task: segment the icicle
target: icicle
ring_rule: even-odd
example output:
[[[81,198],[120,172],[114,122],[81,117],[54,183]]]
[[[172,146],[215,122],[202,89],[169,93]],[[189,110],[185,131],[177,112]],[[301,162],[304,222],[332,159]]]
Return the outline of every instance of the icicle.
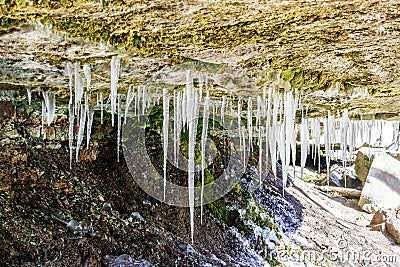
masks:
[[[268,97],[266,105],[266,120],[265,133],[265,137],[266,143],[265,141],[266,148],[265,146],[266,162],[265,160],[266,166],[266,170],[268,171],[270,167],[269,164],[271,162],[270,147],[270,141],[271,118],[272,114],[271,114],[272,94],[272,86],[270,86],[269,89],[268,93]],[[267,89],[265,88],[264,88],[265,90]]]
[[[146,94],[146,89],[147,88],[143,87],[142,92],[143,96],[142,94],[142,115],[146,114],[145,113],[146,107],[147,109],[146,104],[146,99],[147,101]]]
[[[180,92],[178,92],[177,97],[178,97],[177,106],[177,127],[174,131],[176,132],[176,164],[179,164],[179,146],[181,142],[181,138],[182,120],[182,106],[181,108],[182,102],[181,103],[182,97],[182,93]]]
[[[327,172],[327,184],[329,187],[330,173],[330,167],[331,147],[331,133],[335,132],[334,131],[334,119],[331,115],[330,117],[330,113],[328,110],[328,115],[326,120],[324,122],[324,127],[325,147],[326,158]]]
[[[270,151],[272,168],[274,175],[274,177],[277,177],[277,172],[276,168],[277,160],[277,142],[279,139],[279,130],[278,117],[279,103],[279,99],[278,97],[274,97],[273,111],[272,118],[272,125],[270,129],[269,128],[270,135],[271,135],[269,140],[270,142]]]
[[[70,162],[70,169],[72,169],[73,151],[74,130],[74,107],[71,100],[68,107],[69,109],[69,144]]]
[[[223,97],[221,107],[221,116],[220,120],[223,125],[224,122],[224,114],[226,101],[226,97],[224,95]]]
[[[203,114],[204,112],[203,119],[202,131],[201,146],[201,179],[201,223],[202,225],[203,207],[204,185],[205,167],[205,152],[207,137],[208,128],[209,104],[209,93],[207,90],[206,96],[204,102],[204,107]]]
[[[260,121],[261,117],[261,111],[262,107],[260,106],[262,106],[261,102],[262,100],[261,96],[257,96],[257,103],[256,118],[256,122],[255,126],[257,130],[258,128],[261,123]]]
[[[311,137],[312,143],[310,143],[311,145],[311,157],[314,161],[314,165],[315,165],[316,153],[315,154],[316,148],[316,118],[312,118],[310,119],[309,119],[311,126]]]
[[[250,96],[248,99],[248,100],[247,121],[248,134],[249,142],[249,151],[251,152],[253,150],[252,139],[253,138],[252,135],[252,99]]]
[[[177,140],[178,122],[178,95],[176,90],[174,90],[173,93],[173,112],[174,110],[173,116],[174,114],[173,121],[173,132],[174,158],[174,165],[177,166],[178,166],[178,161],[177,163],[178,155],[177,157],[178,145]]]
[[[100,92],[100,103],[101,115],[101,119],[100,117],[101,121],[101,126],[103,123],[103,94],[104,93]]]
[[[117,57],[113,56],[111,60],[111,82],[110,86],[111,94],[110,92],[111,106],[111,116],[112,126],[114,126],[114,114],[116,110],[117,94],[118,81],[120,66],[120,59]]]
[[[188,92],[187,115],[187,119],[189,130],[189,147],[188,152],[189,156],[188,163],[188,178],[189,200],[190,214],[191,230],[191,234],[192,244],[194,241],[194,237],[193,239],[194,233],[194,184],[195,160],[194,156],[195,156],[194,152],[196,141],[197,125],[196,118],[195,114],[197,113],[196,98],[196,93],[191,86],[188,86]],[[190,71],[188,71],[187,76],[189,78],[187,82],[188,84],[191,83],[190,76]]]
[[[72,104],[73,98],[72,100],[73,96],[73,65],[69,62],[67,62],[66,68],[69,80],[70,97],[69,104]]]
[[[286,154],[286,148],[287,144],[285,142],[285,125],[284,123],[280,123],[279,127],[279,135],[278,148],[281,161],[282,165],[282,184],[283,190],[282,192],[284,196],[287,180],[287,176],[288,174],[286,166],[287,166],[285,152]]]
[[[47,125],[50,125],[52,122],[54,118],[55,114],[55,109],[56,105],[55,101],[55,97],[54,93],[49,93],[43,92],[44,104],[45,102],[46,109]]]
[[[309,140],[308,125],[307,118],[306,120],[303,116],[301,124],[301,178],[303,178],[303,173],[307,158],[309,147]]]
[[[244,166],[243,166],[245,170],[247,168],[246,157],[246,135],[245,126],[243,126],[241,130],[242,130],[242,136],[243,140],[242,138],[243,152],[243,162]]]
[[[318,160],[318,173],[320,173],[320,147],[321,129],[320,118],[317,118],[315,121],[315,154],[316,154],[314,158],[314,164],[316,164],[316,157]]]
[[[124,125],[126,125],[128,113],[129,107],[135,96],[135,95],[133,91],[133,87],[131,86],[129,86],[128,92],[126,98],[125,108],[124,121]]]
[[[80,117],[78,135],[77,139],[76,154],[76,161],[80,160],[79,159],[79,152],[81,144],[82,143],[85,130],[86,116],[87,112],[85,112],[85,108],[84,105],[81,105],[80,112]]]
[[[134,96],[135,101],[134,102],[133,115],[136,116],[138,115],[138,104],[139,106],[138,102],[139,94],[140,86],[138,86],[138,89],[136,93],[134,93],[135,97]]]
[[[79,62],[76,62],[75,65],[75,110],[76,112],[79,107],[79,104],[82,98],[83,94],[83,82],[82,78],[80,74],[80,67]]]
[[[163,153],[164,151],[163,164],[164,184],[164,202],[166,198],[166,193],[167,173],[167,162],[168,142],[168,134],[169,114],[169,98],[168,91],[165,87],[163,90]]]
[[[212,117],[213,115],[212,119],[213,123],[212,122],[213,129],[215,126],[215,121],[216,107],[216,103],[214,100],[213,107],[213,112]]]
[[[83,69],[86,80],[86,86],[87,90],[89,90],[91,85],[91,78],[90,65],[88,64],[84,64]]]
[[[29,88],[25,89],[27,90],[27,94],[28,104],[30,107],[31,103],[31,89]]]
[[[120,151],[121,127],[121,105],[120,94],[118,94],[117,97],[117,132],[117,162],[119,162],[120,158]]]
[[[241,100],[239,99],[238,101],[238,105],[237,110],[238,108],[237,115],[237,120],[238,134],[240,145],[240,151],[243,151],[243,147],[241,135]]]
[[[263,137],[262,139],[263,134],[263,130],[261,126],[260,125],[258,131],[258,135],[259,153],[259,184],[261,188],[262,182],[262,170],[263,156]]]
[[[89,148],[91,132],[91,128],[93,123],[94,110],[94,107],[92,106],[89,107],[88,115],[87,126],[86,142],[86,146],[87,150]]]
[[[296,141],[295,118],[295,111],[296,113],[295,102],[292,94],[290,90],[289,92],[285,93],[284,98],[284,103],[285,111],[284,109],[285,125],[285,138],[286,136],[285,143],[287,144],[286,149],[286,161],[287,165],[289,165],[290,159],[290,155],[292,155],[293,168],[295,166],[296,152]]]
[[[54,93],[49,93],[49,98],[48,115],[47,122],[49,126],[52,122],[55,116],[56,102],[56,101]]]
[[[347,147],[348,139],[347,141],[348,130],[350,126],[350,123],[348,115],[348,111],[346,108],[343,112],[342,116],[341,125],[341,144],[342,158],[344,170],[346,167],[346,155]],[[347,187],[347,180],[345,176],[344,175],[345,187],[346,189]]]
[[[263,104],[262,115],[265,116],[267,115],[267,104],[266,106],[267,102],[266,103],[267,99],[267,95],[266,86],[264,86],[263,89],[263,95],[262,100]]]
[[[187,89],[183,91],[182,102],[182,125],[185,126],[187,122],[187,102],[188,100],[187,95],[189,87],[188,80],[187,83],[186,88]],[[189,78],[187,76],[187,81]]]
[[[46,106],[44,101],[42,101],[42,111],[41,124],[42,136],[44,140],[46,136],[45,135],[44,124],[46,113]]]
[[[202,101],[203,87],[203,79],[201,73],[199,73],[199,103],[203,102]]]

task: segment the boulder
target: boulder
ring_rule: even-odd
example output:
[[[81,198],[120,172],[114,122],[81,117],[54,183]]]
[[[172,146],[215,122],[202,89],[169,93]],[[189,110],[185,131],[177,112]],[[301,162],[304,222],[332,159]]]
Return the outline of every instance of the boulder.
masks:
[[[400,207],[396,207],[398,208],[393,208],[386,210],[380,210],[375,213],[370,223],[369,227],[371,227],[371,230],[382,231],[380,232],[385,232],[390,236],[391,236],[396,243],[400,245]]]
[[[362,190],[359,202],[359,206],[364,210],[371,213],[381,210],[392,208],[396,208],[400,202],[400,161],[384,152],[375,155],[367,176],[365,184]]]
[[[380,148],[361,147],[358,151],[356,157],[354,169],[357,177],[361,182],[364,187],[366,180],[366,179],[368,175],[370,167],[373,161],[376,154],[384,153],[386,149]],[[386,151],[386,153],[387,153],[399,160],[400,160],[400,156],[399,152],[395,151]]]

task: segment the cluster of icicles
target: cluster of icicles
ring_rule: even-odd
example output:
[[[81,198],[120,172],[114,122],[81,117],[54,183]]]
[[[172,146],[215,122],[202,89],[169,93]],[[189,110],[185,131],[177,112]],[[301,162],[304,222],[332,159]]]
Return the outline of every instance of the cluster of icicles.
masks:
[[[264,88],[262,96],[243,98],[234,98],[231,94],[218,99],[210,99],[208,76],[187,71],[186,80],[186,87],[183,91],[149,90],[142,86],[136,88],[130,86],[127,94],[117,94],[120,59],[114,56],[111,61],[111,73],[110,92],[106,101],[104,101],[102,92],[97,93],[95,104],[91,104],[91,80],[90,65],[84,64],[82,70],[79,63],[67,63],[67,71],[69,78],[70,97],[69,102],[69,133],[70,167],[72,168],[74,149],[76,161],[79,161],[79,152],[86,131],[86,147],[89,147],[94,110],[101,110],[101,124],[103,124],[103,110],[111,111],[111,122],[114,127],[116,114],[117,116],[117,160],[119,161],[122,119],[126,122],[128,116],[144,115],[153,106],[163,103],[163,129],[162,140],[164,152],[163,166],[164,184],[164,199],[166,194],[168,140],[173,137],[174,156],[171,160],[177,167],[181,131],[184,127],[189,133],[187,165],[191,230],[191,238],[193,243],[194,220],[195,149],[198,118],[202,117],[202,129],[200,145],[201,155],[205,155],[209,121],[219,120],[222,124],[227,115],[237,121],[237,135],[240,141],[239,151],[243,158],[244,169],[247,165],[246,158],[253,150],[253,145],[258,145],[259,157],[258,172],[260,185],[263,177],[271,170],[276,177],[278,160],[282,167],[283,195],[286,188],[289,166],[296,164],[296,143],[301,142],[301,160],[300,164],[302,174],[309,154],[314,159],[314,163],[320,166],[321,147],[324,143],[328,175],[335,144],[340,144],[341,157],[345,166],[346,160],[356,148],[382,136],[382,129],[385,124],[390,124],[393,129],[393,142],[398,144],[399,122],[383,121],[357,121],[349,119],[348,111],[344,110],[341,117],[336,118],[330,114],[324,118],[307,118],[306,109],[301,103],[298,96],[294,96],[290,90],[280,95],[276,89],[281,81],[279,77],[268,88]],[[48,125],[52,122],[55,112],[55,94],[43,92],[42,117],[42,125],[46,117]],[[203,200],[205,157],[201,157],[201,223],[203,211]],[[296,112],[301,113],[301,123],[296,125]],[[247,117],[247,125],[242,125],[241,120]],[[171,101],[173,105],[173,112],[169,111]],[[78,130],[75,138],[75,122]],[[30,102],[30,91],[28,91],[28,99]],[[197,79],[196,87],[193,78]],[[124,107],[121,106],[124,99]]]

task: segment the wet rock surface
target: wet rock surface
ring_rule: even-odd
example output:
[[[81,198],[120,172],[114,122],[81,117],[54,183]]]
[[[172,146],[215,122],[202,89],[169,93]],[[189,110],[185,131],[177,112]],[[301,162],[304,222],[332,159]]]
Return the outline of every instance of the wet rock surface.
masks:
[[[137,186],[124,163],[117,163],[113,156],[110,161],[110,155],[115,155],[115,131],[109,126],[95,123],[94,132],[104,137],[100,139],[93,138],[97,145],[81,151],[79,161],[69,170],[68,145],[67,141],[45,139],[33,137],[28,133],[30,129],[41,123],[38,117],[17,109],[6,102],[2,106],[2,113],[10,117],[1,119],[1,165],[0,202],[3,209],[0,213],[2,246],[0,248],[0,257],[3,262],[12,266],[51,265],[81,265],[98,266],[102,265],[119,266],[126,263],[130,266],[151,266],[159,264],[166,266],[224,266],[228,264],[243,266],[264,266],[268,262],[254,251],[251,244],[235,229],[231,229],[207,211],[204,216],[202,225],[196,222],[195,243],[189,246],[189,232],[188,209],[169,206],[154,200]],[[51,126],[61,131],[65,119],[60,118]],[[50,144],[59,144],[61,148],[55,149],[49,147]],[[195,214],[201,214],[197,208]],[[11,137],[12,142],[5,141]]]
[[[326,115],[326,111],[338,112],[345,108],[349,109],[351,117],[369,119],[399,118],[397,106],[399,102],[398,58],[398,10],[396,1],[387,0],[378,4],[370,1],[351,4],[330,2],[313,3],[288,1],[279,5],[270,0],[265,2],[229,3],[216,2],[212,5],[203,1],[184,3],[157,1],[151,4],[144,4],[134,1],[110,3],[103,7],[98,3],[87,1],[66,4],[62,1],[56,1],[57,10],[47,0],[37,7],[17,5],[0,14],[8,31],[3,32],[0,41],[0,63],[4,84],[0,86],[8,88],[28,83],[64,91],[66,83],[64,60],[93,64],[98,74],[94,79],[93,88],[99,90],[105,87],[109,74],[104,71],[104,66],[109,66],[109,58],[117,54],[124,58],[121,87],[126,90],[129,84],[167,84],[172,87],[180,85],[185,71],[174,67],[179,63],[185,69],[190,68],[211,73],[226,72],[220,77],[211,77],[215,82],[215,96],[231,90],[246,96],[257,94],[258,88],[268,84],[272,71],[281,70],[281,78],[303,95],[304,103],[310,104],[309,115],[313,116]],[[37,18],[39,23],[26,18]]]

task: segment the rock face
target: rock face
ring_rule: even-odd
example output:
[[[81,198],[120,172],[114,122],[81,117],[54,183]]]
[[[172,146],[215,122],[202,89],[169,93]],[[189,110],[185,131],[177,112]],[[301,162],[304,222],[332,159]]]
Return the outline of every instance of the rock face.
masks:
[[[397,244],[400,244],[400,207],[398,207],[394,209],[383,210],[377,211],[371,221],[370,226],[372,230],[382,231],[383,232],[384,231],[392,237]]]
[[[382,153],[376,154],[371,165],[359,202],[359,206],[364,210],[371,213],[383,209],[396,208],[400,202],[400,161],[384,152]]]
[[[358,150],[357,154],[354,167],[356,174],[357,177],[361,182],[363,186],[365,185],[368,174],[372,163],[376,154],[381,153],[383,153],[385,150],[382,148],[376,148],[362,147]],[[399,160],[400,160],[400,155],[398,152],[392,151],[385,151],[389,154],[393,157]]]

